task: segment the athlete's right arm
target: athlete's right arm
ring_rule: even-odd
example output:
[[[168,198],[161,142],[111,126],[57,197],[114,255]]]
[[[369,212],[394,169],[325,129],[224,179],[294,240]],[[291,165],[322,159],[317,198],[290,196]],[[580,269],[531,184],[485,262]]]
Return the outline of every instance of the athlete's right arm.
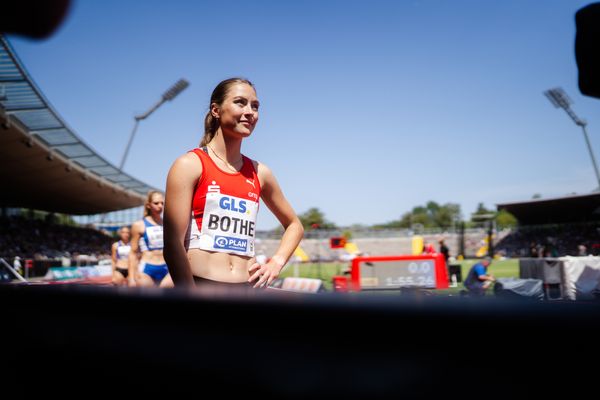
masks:
[[[184,245],[185,236],[187,232],[191,217],[193,196],[196,185],[202,173],[202,163],[196,154],[190,152],[178,158],[173,164],[169,171],[167,178],[165,197],[165,205],[163,217],[164,243],[163,254],[175,286],[192,286],[194,283],[190,265]]]
[[[117,250],[118,242],[115,242],[111,247],[111,252],[112,268],[113,274],[116,270],[117,258]]]
[[[144,225],[143,221],[138,221],[132,224],[131,231],[130,250],[128,258],[128,267],[129,271],[128,276],[128,282],[129,286],[135,286],[136,284],[135,277],[137,274],[139,259],[138,252],[139,254],[139,241],[144,229]]]

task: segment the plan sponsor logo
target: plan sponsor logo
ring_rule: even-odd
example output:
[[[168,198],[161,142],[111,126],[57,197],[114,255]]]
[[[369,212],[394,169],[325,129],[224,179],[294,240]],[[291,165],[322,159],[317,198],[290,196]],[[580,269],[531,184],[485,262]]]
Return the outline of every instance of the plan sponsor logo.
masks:
[[[221,249],[237,251],[245,252],[247,248],[248,242],[246,239],[242,239],[238,238],[222,236],[215,236],[214,247],[216,249]]]

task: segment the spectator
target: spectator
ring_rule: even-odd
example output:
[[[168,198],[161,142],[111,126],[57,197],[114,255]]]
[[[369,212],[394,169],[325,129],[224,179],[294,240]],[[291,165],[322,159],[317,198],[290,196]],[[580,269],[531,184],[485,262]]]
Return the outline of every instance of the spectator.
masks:
[[[491,257],[485,257],[484,259],[472,266],[464,282],[464,285],[467,290],[469,295],[476,296],[484,296],[486,291],[491,285],[496,280],[494,276],[488,273],[488,269],[491,263]]]
[[[435,249],[432,243],[424,242],[423,249],[423,254],[431,254],[435,253]]]
[[[537,258],[538,256],[538,248],[536,242],[531,242],[529,249],[529,256],[533,258]]]
[[[449,249],[445,244],[444,239],[440,239],[439,242],[439,251],[442,255],[443,254],[446,265],[448,265],[449,253]]]
[[[16,272],[21,275],[23,274],[22,269],[21,258],[18,256],[17,255],[14,259],[13,263],[13,267]]]

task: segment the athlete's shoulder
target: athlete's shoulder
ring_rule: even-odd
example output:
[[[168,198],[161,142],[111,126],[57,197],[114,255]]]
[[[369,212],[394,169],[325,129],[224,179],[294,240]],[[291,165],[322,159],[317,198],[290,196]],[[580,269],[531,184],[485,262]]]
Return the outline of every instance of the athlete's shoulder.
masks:
[[[193,150],[178,157],[173,163],[170,170],[170,174],[173,175],[173,174],[181,176],[192,175],[199,175],[202,171],[203,165],[201,160],[197,154]]]
[[[202,154],[202,150],[198,149],[194,149],[185,153],[180,156],[175,160],[174,165],[177,164],[196,164],[201,163],[200,154]]]
[[[269,166],[262,162],[257,162],[256,171],[261,181],[274,177],[274,174],[272,170]]]
[[[135,221],[132,225],[132,231],[136,231],[137,232],[142,231],[146,228],[145,227],[144,219],[139,219],[141,220]]]
[[[256,160],[251,160],[253,163],[257,172],[271,172],[271,169],[264,163],[260,161]]]

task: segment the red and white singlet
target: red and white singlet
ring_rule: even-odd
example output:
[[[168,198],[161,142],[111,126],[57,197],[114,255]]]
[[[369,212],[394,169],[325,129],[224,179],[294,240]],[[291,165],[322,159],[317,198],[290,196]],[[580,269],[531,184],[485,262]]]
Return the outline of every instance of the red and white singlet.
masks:
[[[204,150],[198,148],[193,150],[202,163],[203,171],[195,189],[192,202],[192,215],[186,238],[185,245],[187,249],[198,249],[253,257],[255,253],[255,226],[259,206],[260,192],[260,185],[257,173],[251,160],[243,155],[243,165],[240,171],[236,173],[231,173],[221,170]]]

